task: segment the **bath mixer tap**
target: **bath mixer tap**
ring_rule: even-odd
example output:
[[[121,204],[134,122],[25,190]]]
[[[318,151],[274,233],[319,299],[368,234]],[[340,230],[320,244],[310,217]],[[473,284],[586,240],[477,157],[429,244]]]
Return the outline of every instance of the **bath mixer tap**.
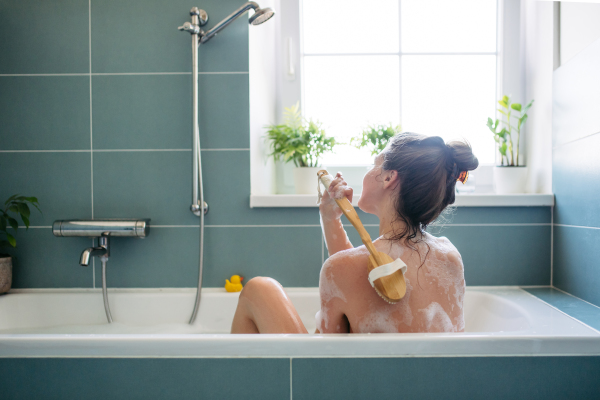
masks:
[[[90,257],[97,256],[101,257],[105,262],[110,255],[109,246],[109,236],[105,235],[106,236],[100,236],[98,240],[98,247],[91,247],[84,250],[83,251],[80,258],[80,266],[88,266],[89,264]]]

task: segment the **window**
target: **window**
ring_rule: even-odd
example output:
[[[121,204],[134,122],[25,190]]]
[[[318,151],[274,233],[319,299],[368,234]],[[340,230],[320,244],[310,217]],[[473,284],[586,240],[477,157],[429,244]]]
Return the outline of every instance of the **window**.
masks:
[[[300,79],[296,79],[299,89],[304,116],[322,121],[327,132],[345,143],[369,124],[401,124],[402,130],[441,136],[446,140],[463,138],[469,141],[482,164],[495,162],[495,146],[492,136],[485,125],[487,118],[495,116],[498,59],[497,36],[498,5],[496,0],[372,0],[368,2],[352,0],[301,0],[299,34]],[[372,163],[372,158],[367,150],[359,151],[349,146],[339,146],[336,154],[325,156],[324,165],[354,165]]]

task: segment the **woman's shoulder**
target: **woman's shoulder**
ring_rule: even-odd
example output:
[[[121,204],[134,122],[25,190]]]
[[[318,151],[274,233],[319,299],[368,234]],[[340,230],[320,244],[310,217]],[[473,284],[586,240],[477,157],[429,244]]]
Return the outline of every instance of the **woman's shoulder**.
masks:
[[[432,250],[445,256],[448,260],[450,264],[458,266],[462,268],[463,267],[462,258],[459,252],[455,246],[451,242],[448,238],[443,236],[437,237],[427,233],[426,242],[430,246]]]
[[[347,267],[351,265],[356,265],[363,264],[368,258],[369,253],[364,246],[353,248],[337,252],[329,257],[325,262],[322,269],[332,269],[343,268]]]

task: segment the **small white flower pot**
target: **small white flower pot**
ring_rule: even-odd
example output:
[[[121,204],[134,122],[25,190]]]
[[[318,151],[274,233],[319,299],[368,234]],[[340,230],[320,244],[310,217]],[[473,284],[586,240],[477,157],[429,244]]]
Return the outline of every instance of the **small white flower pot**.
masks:
[[[495,192],[498,194],[508,194],[525,193],[525,188],[528,168],[524,166],[494,166],[494,178]]]
[[[296,194],[317,194],[317,182],[318,184],[317,172],[323,168],[317,167],[295,167],[294,170],[294,178],[295,190]]]
[[[0,294],[7,293],[11,289],[12,281],[12,257],[4,257],[0,256]]]

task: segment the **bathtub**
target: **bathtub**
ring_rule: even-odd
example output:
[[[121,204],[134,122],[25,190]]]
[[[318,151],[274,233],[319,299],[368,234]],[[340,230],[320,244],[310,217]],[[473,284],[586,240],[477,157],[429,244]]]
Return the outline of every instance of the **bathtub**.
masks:
[[[230,335],[229,331],[239,294],[213,288],[203,289],[198,321],[192,327],[186,323],[192,311],[195,293],[193,289],[108,289],[114,324],[106,324],[101,291],[97,289],[15,289],[0,298],[0,357],[269,357],[385,357],[557,355],[600,355],[600,333],[558,310],[518,287],[468,287],[465,296],[465,333],[390,334],[270,335]],[[318,288],[286,288],[288,293],[309,332],[315,332],[315,314],[319,307]]]

